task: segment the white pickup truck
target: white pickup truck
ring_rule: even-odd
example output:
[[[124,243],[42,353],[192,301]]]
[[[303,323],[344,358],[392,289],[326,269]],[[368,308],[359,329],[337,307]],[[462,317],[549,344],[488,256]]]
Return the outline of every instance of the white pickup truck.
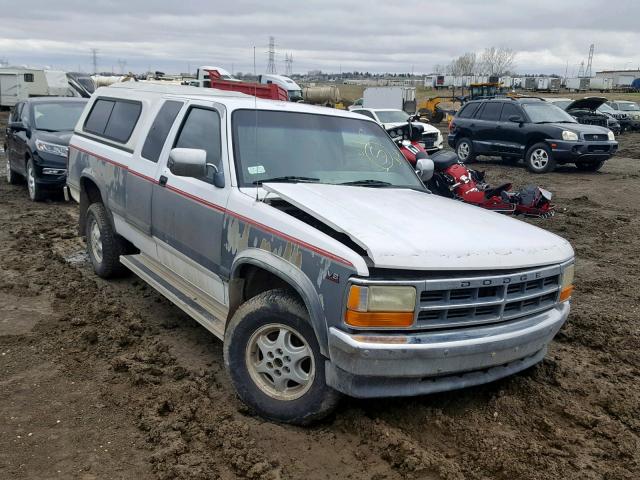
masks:
[[[568,242],[544,230],[504,216],[431,194],[420,179],[429,177],[431,160],[421,160],[414,171],[382,128],[374,121],[349,112],[294,103],[260,100],[238,93],[186,87],[127,83],[96,90],[80,119],[69,146],[68,192],[80,205],[80,225],[95,272],[106,279],[128,267],[224,342],[224,360],[239,397],[261,415],[277,421],[304,424],[329,413],[342,393],[358,397],[412,396],[484,383],[518,372],[541,361],[552,338],[567,319],[572,288],[574,253]]]

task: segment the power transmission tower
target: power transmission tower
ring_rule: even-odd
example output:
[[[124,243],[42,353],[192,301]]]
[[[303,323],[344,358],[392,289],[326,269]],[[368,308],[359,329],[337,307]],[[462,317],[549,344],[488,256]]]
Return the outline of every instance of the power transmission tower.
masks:
[[[285,71],[286,71],[285,75],[289,76],[292,75],[292,70],[293,58],[292,53],[287,53],[289,54],[285,54]]]
[[[583,77],[585,76],[584,63],[584,61],[583,60],[580,64],[579,70],[578,73],[578,77],[582,78]]]
[[[90,52],[92,56],[93,72],[95,74],[99,73],[97,71],[97,61],[98,49],[94,48],[92,48],[91,47]]]
[[[124,74],[124,71],[127,64],[127,61],[123,59],[118,59],[117,63],[118,63],[121,75],[122,74]]]
[[[266,73],[271,74],[276,74],[277,72],[275,61],[276,53],[275,46],[276,46],[274,37],[270,35],[269,39],[268,62]]]
[[[594,52],[594,44],[591,44],[590,47],[587,65],[585,73],[586,78],[587,77],[591,77],[592,75],[592,64]]]

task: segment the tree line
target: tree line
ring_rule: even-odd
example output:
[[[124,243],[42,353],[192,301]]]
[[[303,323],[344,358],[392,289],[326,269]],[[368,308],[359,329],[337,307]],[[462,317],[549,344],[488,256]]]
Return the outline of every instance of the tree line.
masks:
[[[484,75],[497,76],[510,74],[514,71],[516,52],[509,48],[505,47],[489,47],[479,54],[475,52],[467,52],[452,61],[447,65],[438,64],[434,66],[434,73],[460,76],[465,75]]]

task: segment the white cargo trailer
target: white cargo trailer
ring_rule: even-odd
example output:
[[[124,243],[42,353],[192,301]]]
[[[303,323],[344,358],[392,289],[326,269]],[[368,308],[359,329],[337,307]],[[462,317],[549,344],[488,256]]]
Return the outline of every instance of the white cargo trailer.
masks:
[[[603,92],[611,90],[613,83],[613,79],[611,78],[592,77],[590,80],[590,90],[593,90]]]
[[[363,108],[383,109],[384,108],[405,110],[408,113],[416,113],[416,91],[415,87],[369,87],[364,90],[363,97]]]
[[[536,90],[538,91],[555,92],[559,91],[561,82],[559,78],[551,77],[538,77],[537,80]]]
[[[567,78],[566,83],[566,88],[569,90],[579,92],[588,91],[590,87],[590,78],[584,77],[575,77],[571,78]]]

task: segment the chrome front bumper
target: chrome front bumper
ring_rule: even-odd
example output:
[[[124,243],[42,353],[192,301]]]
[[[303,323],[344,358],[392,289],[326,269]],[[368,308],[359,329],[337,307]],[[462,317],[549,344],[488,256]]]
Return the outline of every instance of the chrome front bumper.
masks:
[[[469,328],[411,334],[348,333],[333,327],[329,330],[329,350],[330,358],[327,362],[327,383],[337,390],[355,397],[376,397],[409,396],[456,389],[488,382],[507,376],[529,367],[542,360],[547,346],[567,319],[570,307],[568,303],[562,303],[547,311],[513,322]]]

